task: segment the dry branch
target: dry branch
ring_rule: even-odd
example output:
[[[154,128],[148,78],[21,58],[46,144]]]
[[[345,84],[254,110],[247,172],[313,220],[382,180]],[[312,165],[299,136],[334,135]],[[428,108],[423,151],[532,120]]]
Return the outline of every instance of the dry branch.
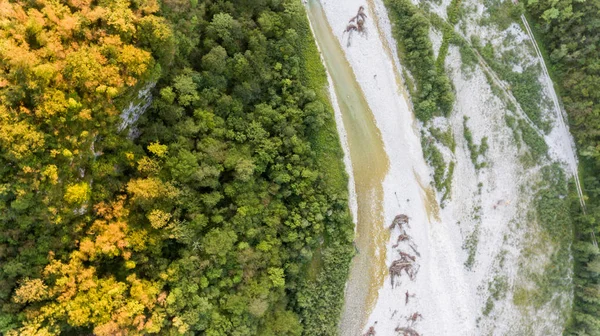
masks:
[[[415,247],[413,242],[412,241],[410,245],[409,245],[410,247],[417,256],[419,257],[421,256],[419,252],[417,251],[416,247]]]
[[[394,288],[394,281],[395,277],[400,277],[403,271],[406,273],[411,281],[414,281],[418,270],[418,265],[415,263],[416,259],[415,257],[407,253],[400,251],[401,258],[394,261],[391,265],[389,269],[391,284]]]
[[[375,336],[376,334],[376,332],[374,326],[371,326],[363,336]]]
[[[393,221],[389,228],[391,230],[393,230],[397,225],[401,230],[403,229],[403,225],[407,225],[408,228],[409,226],[409,217],[406,215],[404,214],[400,214],[396,216]]]
[[[398,327],[394,330],[397,332],[402,333],[399,335],[406,336],[420,336],[420,334],[412,328],[410,327]]]
[[[396,244],[393,245],[392,248],[396,248],[399,244],[401,242],[405,241],[409,241],[410,239],[410,237],[405,233],[403,233],[398,236]]]
[[[418,320],[422,319],[422,315],[420,313],[416,312],[407,318],[407,321],[411,322],[411,324],[413,324],[417,322]]]
[[[364,25],[367,16],[364,12],[364,6],[360,6],[356,16],[352,17],[349,21],[349,23],[343,33],[348,33],[348,40],[347,44],[348,48],[351,45],[352,33],[356,31],[362,35],[366,35],[366,29]]]

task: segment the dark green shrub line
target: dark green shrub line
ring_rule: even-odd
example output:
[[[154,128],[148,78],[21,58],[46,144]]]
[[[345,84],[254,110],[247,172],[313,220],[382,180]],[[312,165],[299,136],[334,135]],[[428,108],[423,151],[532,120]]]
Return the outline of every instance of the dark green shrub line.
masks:
[[[436,147],[436,138],[426,135],[423,131],[421,134],[421,141],[424,157],[429,166],[433,168],[434,172],[433,177],[433,184],[437,191],[442,193],[441,201],[443,206],[444,201],[448,200],[451,193],[453,172],[454,174],[455,161],[451,160],[447,166],[441,151]],[[451,134],[451,132],[446,132],[442,134]]]
[[[393,27],[393,34],[398,44],[398,54],[403,63],[413,76],[416,83],[416,90],[411,93],[416,115],[418,119],[425,122],[436,116],[448,116],[452,109],[454,98],[450,81],[443,71],[437,71],[436,62],[433,52],[432,45],[429,39],[429,22],[422,12],[408,0],[386,0],[385,4],[389,11]]]
[[[475,258],[479,241],[479,232],[480,234],[479,224],[476,224],[474,229],[465,239],[462,248],[467,251],[467,259],[464,263],[464,265],[467,270],[471,270],[475,263]],[[476,214],[474,216],[476,217],[479,210],[475,209]]]
[[[445,201],[450,199],[452,188],[452,181],[455,165],[455,161],[453,160],[449,163],[447,172],[444,179],[442,187],[444,191],[444,192],[441,199],[442,206],[443,206]]]
[[[435,140],[433,138],[426,135],[422,131],[421,136],[421,142],[423,150],[424,158],[433,169],[434,170],[433,181],[434,185],[438,191],[442,191],[444,176],[446,169],[446,164],[442,154],[435,144]]]
[[[455,151],[456,144],[453,133],[451,127],[448,127],[446,131],[442,131],[441,129],[433,127],[429,127],[429,131],[434,138],[442,144],[448,148],[454,153]]]
[[[452,0],[450,4],[448,5],[447,9],[447,13],[448,23],[453,26],[457,24],[461,17],[463,13],[462,6],[461,8],[462,0]]]

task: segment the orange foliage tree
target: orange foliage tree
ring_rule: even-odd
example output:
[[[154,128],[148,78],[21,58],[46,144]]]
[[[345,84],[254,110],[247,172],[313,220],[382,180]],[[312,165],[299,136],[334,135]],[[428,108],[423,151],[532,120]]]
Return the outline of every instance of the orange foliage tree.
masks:
[[[12,334],[29,335],[59,334],[63,328],[89,328],[99,335],[142,334],[160,331],[164,316],[156,309],[162,284],[149,282],[135,272],[136,263],[131,258],[133,252],[145,250],[150,238],[142,227],[133,228],[128,225],[125,199],[111,200],[121,187],[117,184],[110,192],[98,192],[104,187],[97,180],[104,173],[111,174],[120,169],[115,154],[101,154],[113,143],[126,142],[125,135],[116,134],[120,107],[129,95],[154,77],[173,56],[173,36],[165,20],[153,14],[160,8],[157,0],[48,0],[14,1],[0,0],[0,233],[0,314],[0,332],[13,328]],[[99,271],[107,262],[123,271],[113,276]]]

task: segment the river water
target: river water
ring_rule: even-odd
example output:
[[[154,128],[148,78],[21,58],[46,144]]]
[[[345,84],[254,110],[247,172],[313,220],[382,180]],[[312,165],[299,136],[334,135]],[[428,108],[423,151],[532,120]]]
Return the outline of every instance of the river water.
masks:
[[[388,172],[389,162],[381,137],[381,133],[377,127],[371,110],[337,39],[333,34],[318,0],[309,0],[307,7],[308,15],[327,70],[332,80],[335,93],[342,115],[343,123],[346,131],[355,184],[357,203],[356,246],[359,252],[353,259],[345,293],[346,301],[341,323],[343,336],[360,332],[377,300],[377,294],[387,273],[385,262],[385,245],[389,238],[389,233],[384,227],[382,182]]]

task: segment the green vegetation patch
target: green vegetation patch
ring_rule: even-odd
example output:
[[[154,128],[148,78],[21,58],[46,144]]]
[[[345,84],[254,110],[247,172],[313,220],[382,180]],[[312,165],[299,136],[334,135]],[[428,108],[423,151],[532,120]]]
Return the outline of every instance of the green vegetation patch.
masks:
[[[480,233],[479,224],[477,224],[474,229],[466,238],[463,243],[462,248],[467,251],[467,259],[463,265],[469,270],[471,270],[475,263],[475,260],[477,249],[479,242],[479,235]],[[475,209],[475,216],[479,217],[479,210]]]
[[[481,140],[481,142],[478,146],[475,142],[471,131],[467,124],[469,118],[465,115],[463,118],[463,133],[470,155],[471,160],[473,164],[477,170],[486,167],[487,162],[482,159],[487,151],[488,147],[487,136],[484,136]]]
[[[515,143],[518,149],[520,149],[523,143],[527,146],[528,150],[521,158],[524,165],[528,167],[541,163],[543,159],[548,157],[548,150],[549,148],[545,140],[528,122],[521,118],[519,118],[507,113],[505,116],[505,121],[507,125],[511,130],[514,137]]]
[[[527,157],[527,161],[533,163],[538,163],[543,158],[547,157],[548,147],[546,143],[544,138],[538,134],[532,126],[523,119],[519,119],[518,122],[521,133],[522,140],[528,147],[530,149],[529,154]]]
[[[542,87],[538,79],[540,72],[539,65],[528,66],[521,72],[513,71],[513,65],[518,64],[518,59],[514,51],[506,51],[502,55],[498,55],[490,41],[483,46],[478,37],[473,35],[472,40],[473,47],[478,50],[487,63],[501,80],[508,82],[510,86],[510,90],[525,113],[533,122],[537,127],[549,133],[552,125],[544,118],[542,113],[543,99]]]
[[[408,0],[386,0],[385,2],[390,14],[394,37],[398,43],[398,55],[411,73],[416,83],[416,89],[411,92],[417,118],[422,121],[427,121],[437,115],[447,116],[451,112],[454,98],[450,81],[443,71],[436,70],[436,63],[429,35],[429,21],[419,8],[414,5]]]
[[[455,165],[455,161],[451,160],[447,166],[442,153],[436,144],[436,138],[429,136],[422,132],[421,135],[421,141],[424,157],[430,167],[432,167],[434,171],[433,178],[433,184],[437,191],[442,192],[442,204],[450,197],[452,186],[452,181]],[[452,146],[453,142],[452,134],[450,129],[446,132],[442,133],[437,129],[435,130],[440,133],[435,133],[441,137],[450,136],[445,139]]]
[[[524,260],[537,260],[539,255],[550,254],[542,268],[538,270],[539,262],[528,265],[531,270],[526,271],[525,282],[516,286],[513,297],[513,302],[517,305],[537,309],[548,306],[559,315],[566,322],[570,308],[569,294],[573,288],[571,277],[573,266],[573,262],[571,258],[571,242],[573,238],[573,219],[570,213],[572,199],[569,195],[568,185],[562,168],[557,164],[542,167],[540,181],[534,186],[537,190],[534,195],[532,217],[528,220],[533,220],[539,224],[539,230],[534,230],[534,236],[530,237],[532,241],[526,245],[523,256]]]
[[[430,127],[429,130],[431,134],[435,139],[448,148],[454,153],[455,152],[456,144],[454,137],[454,135],[451,127],[446,127],[448,128],[444,131],[439,128],[434,127]]]
[[[488,289],[489,295],[483,310],[483,315],[488,316],[494,308],[494,302],[504,298],[506,295],[508,288],[507,276],[503,276],[497,275],[488,283]]]
[[[434,138],[428,136],[422,132],[421,135],[421,142],[423,149],[424,157],[430,166],[434,169],[434,173],[433,180],[436,189],[440,190],[442,186],[445,172],[446,170],[446,164],[442,154],[435,144]]]

